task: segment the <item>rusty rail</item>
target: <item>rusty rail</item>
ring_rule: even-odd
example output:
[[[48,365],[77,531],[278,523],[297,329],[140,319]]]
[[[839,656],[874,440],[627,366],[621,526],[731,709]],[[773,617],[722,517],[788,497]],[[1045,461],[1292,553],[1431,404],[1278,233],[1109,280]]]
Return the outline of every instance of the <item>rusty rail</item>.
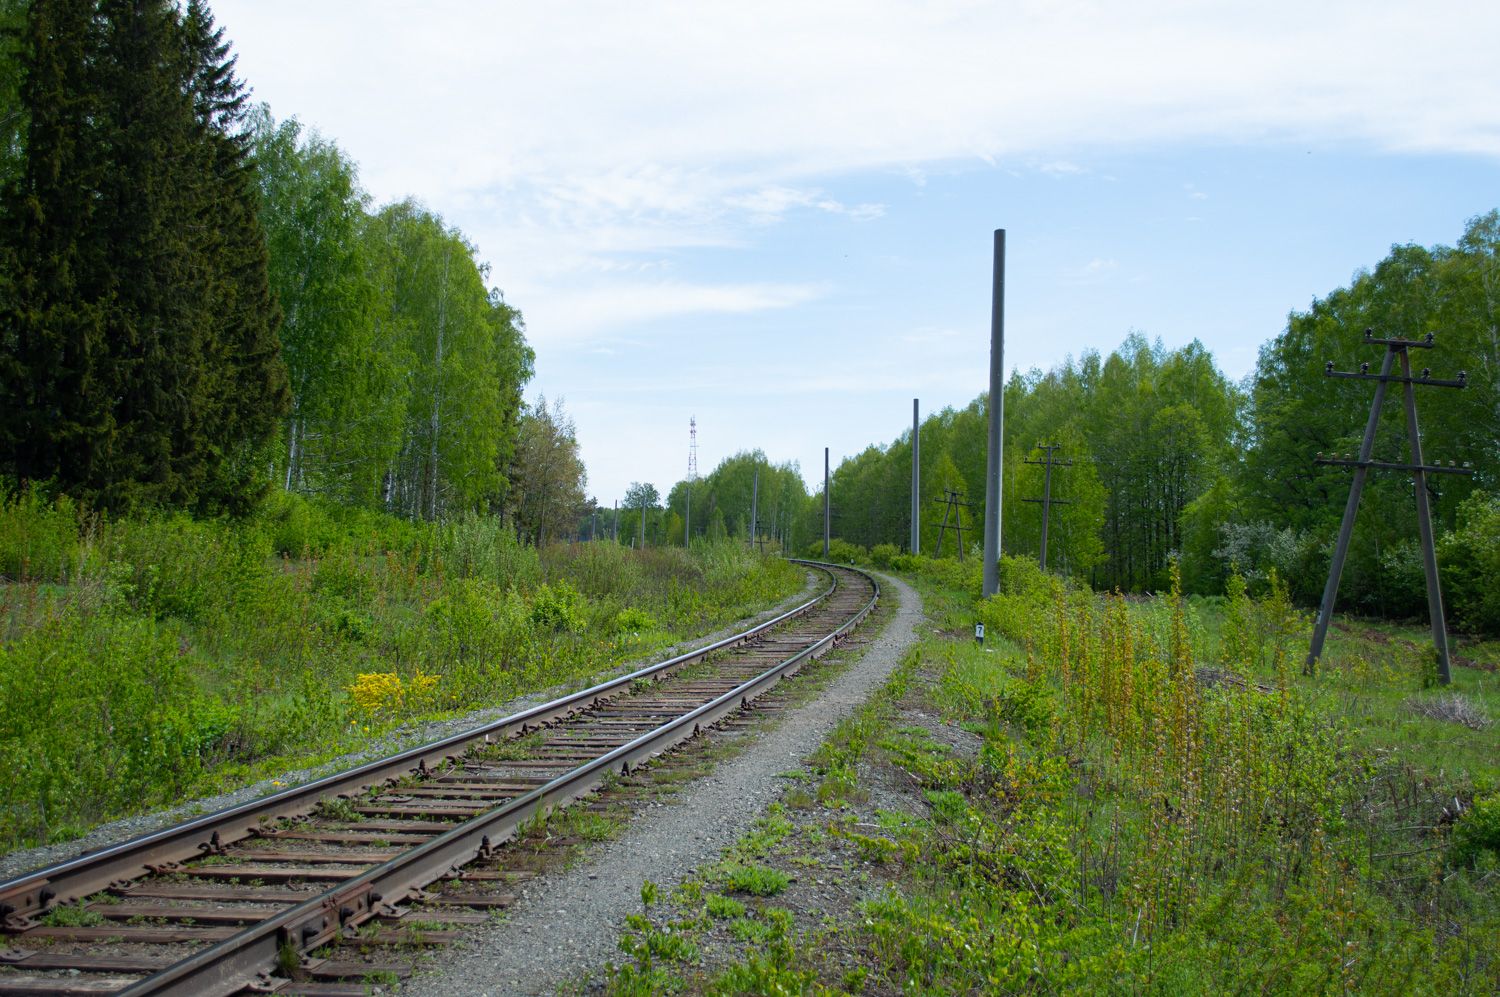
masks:
[[[275,992],[291,982],[269,975],[288,947],[299,956],[340,937],[375,917],[396,915],[395,903],[423,897],[423,888],[475,859],[485,858],[530,818],[596,790],[610,773],[625,772],[672,748],[744,706],[822,654],[869,613],[879,599],[879,584],[870,574],[847,566],[797,561],[828,572],[832,581],[825,591],[791,611],[725,639],[466,732],[299,787],[22,876],[0,885],[8,927],[15,931],[34,923],[29,916],[54,902],[80,898],[253,835],[262,818],[301,816],[329,796],[354,796],[376,786],[458,760],[468,747],[526,733],[595,708],[643,680],[656,681],[718,652],[735,648],[821,605],[839,588],[834,570],[861,574],[874,588],[870,601],[836,629],[728,692],[559,777],[475,817],[445,833],[118,991],[121,996],[231,994],[245,990]]]

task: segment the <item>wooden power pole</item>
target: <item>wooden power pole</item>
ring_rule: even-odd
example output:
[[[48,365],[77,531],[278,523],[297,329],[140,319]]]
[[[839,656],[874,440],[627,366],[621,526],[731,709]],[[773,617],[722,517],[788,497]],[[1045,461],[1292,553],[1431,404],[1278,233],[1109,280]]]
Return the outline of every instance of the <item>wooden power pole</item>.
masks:
[[[1047,451],[1045,460],[1024,459],[1023,463],[1045,466],[1044,483],[1044,494],[1041,499],[1031,498],[1022,498],[1024,502],[1040,503],[1042,507],[1042,519],[1039,564],[1043,571],[1047,571],[1047,553],[1049,526],[1049,513],[1051,504],[1070,504],[1068,500],[1052,499],[1050,495],[1050,484],[1053,467],[1072,467],[1072,460],[1058,461],[1054,459],[1055,452],[1061,449],[1061,444],[1038,444],[1036,449]]]
[[[1426,581],[1432,635],[1438,661],[1439,680],[1444,686],[1450,683],[1449,658],[1426,481],[1426,473],[1472,474],[1467,461],[1462,467],[1423,464],[1413,385],[1456,388],[1465,388],[1466,373],[1461,370],[1455,380],[1433,379],[1427,367],[1419,377],[1412,377],[1409,353],[1411,348],[1431,349],[1434,345],[1431,332],[1421,340],[1376,339],[1368,328],[1363,343],[1386,347],[1380,374],[1368,374],[1369,363],[1362,364],[1359,372],[1334,371],[1332,360],[1325,363],[1325,377],[1376,380],[1375,394],[1357,459],[1351,454],[1316,455],[1315,465],[1353,467],[1353,478],[1304,670],[1310,674],[1321,656],[1368,468],[1409,472],[1414,476],[1418,523]],[[1372,449],[1388,382],[1403,385],[1411,464],[1372,461]],[[1399,357],[1401,375],[1392,375],[1392,366]]]

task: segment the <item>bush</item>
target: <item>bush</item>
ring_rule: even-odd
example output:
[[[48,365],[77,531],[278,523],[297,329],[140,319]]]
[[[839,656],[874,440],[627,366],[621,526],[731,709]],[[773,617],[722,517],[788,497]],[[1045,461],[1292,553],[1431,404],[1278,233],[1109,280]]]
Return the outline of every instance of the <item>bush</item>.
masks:
[[[900,553],[899,549],[893,544],[884,543],[875,545],[870,551],[870,559],[874,566],[883,570],[891,567],[893,561]]]
[[[79,516],[76,508],[66,495],[49,502],[32,487],[13,495],[0,484],[0,575],[14,581],[66,582],[77,576],[80,561]]]
[[[1473,864],[1486,851],[1500,859],[1500,794],[1476,800],[1472,806],[1456,826],[1449,852],[1448,860],[1451,864],[1467,866]]]
[[[643,611],[633,607],[628,607],[614,616],[610,624],[610,632],[615,634],[652,632],[658,629],[659,625],[655,618]]]
[[[586,627],[586,620],[583,614],[583,597],[569,582],[560,579],[555,586],[543,584],[532,598],[530,619],[540,630],[556,632],[580,632]]]
[[[756,864],[736,864],[728,868],[725,873],[725,883],[731,891],[747,893],[763,897],[776,895],[784,891],[790,883],[790,879],[785,873],[773,868]]]
[[[197,693],[173,629],[148,620],[64,613],[52,617],[10,646],[0,648],[0,751],[14,762],[0,768],[0,838],[48,841],[53,829],[80,819],[91,820],[138,805],[139,801],[174,799],[195,780],[209,754],[235,738],[236,712]]]
[[[1500,634],[1500,588],[1494,581],[1500,577],[1500,497],[1483,492],[1474,492],[1459,506],[1456,530],[1444,536],[1436,545],[1444,598],[1457,625],[1471,632]]]

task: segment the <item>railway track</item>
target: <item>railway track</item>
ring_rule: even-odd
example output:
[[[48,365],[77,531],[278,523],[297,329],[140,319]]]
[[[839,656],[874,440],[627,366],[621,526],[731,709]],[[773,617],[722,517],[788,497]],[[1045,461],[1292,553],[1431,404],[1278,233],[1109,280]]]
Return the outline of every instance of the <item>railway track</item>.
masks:
[[[367,953],[389,946],[436,946],[453,942],[462,927],[486,922],[491,912],[516,900],[508,888],[530,875],[506,867],[504,845],[530,822],[602,788],[730,718],[843,639],[874,606],[880,590],[870,575],[849,567],[803,562],[828,576],[828,588],[797,609],[721,641],[456,736],[0,883],[0,995],[155,997],[255,993],[325,997],[361,995],[410,971],[410,961],[371,962]]]

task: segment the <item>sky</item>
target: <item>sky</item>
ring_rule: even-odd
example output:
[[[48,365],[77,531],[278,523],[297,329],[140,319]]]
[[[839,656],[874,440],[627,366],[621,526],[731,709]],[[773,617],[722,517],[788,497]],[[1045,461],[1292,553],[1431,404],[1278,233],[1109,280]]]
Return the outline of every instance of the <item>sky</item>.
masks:
[[[591,494],[607,506],[637,480],[665,490],[687,473],[689,418],[697,417],[700,471],[741,450],[760,449],[820,484],[825,446],[836,463],[909,427],[913,397],[926,413],[967,404],[987,388],[993,230],[1007,229],[1006,368],[1047,368],[1092,348],[1107,353],[1134,331],[1173,347],[1199,339],[1233,379],[1252,371],[1259,346],[1284,329],[1288,313],[1335,289],[1398,243],[1453,244],[1468,218],[1500,207],[1500,61],[1493,56],[1500,4],[1443,2],[964,2],[550,3],[224,0],[212,4],[256,99],[335,140],[360,163],[362,183],[378,204],[413,195],[468,235],[509,303],[522,311],[537,363],[528,398],[562,399],[576,423]]]

